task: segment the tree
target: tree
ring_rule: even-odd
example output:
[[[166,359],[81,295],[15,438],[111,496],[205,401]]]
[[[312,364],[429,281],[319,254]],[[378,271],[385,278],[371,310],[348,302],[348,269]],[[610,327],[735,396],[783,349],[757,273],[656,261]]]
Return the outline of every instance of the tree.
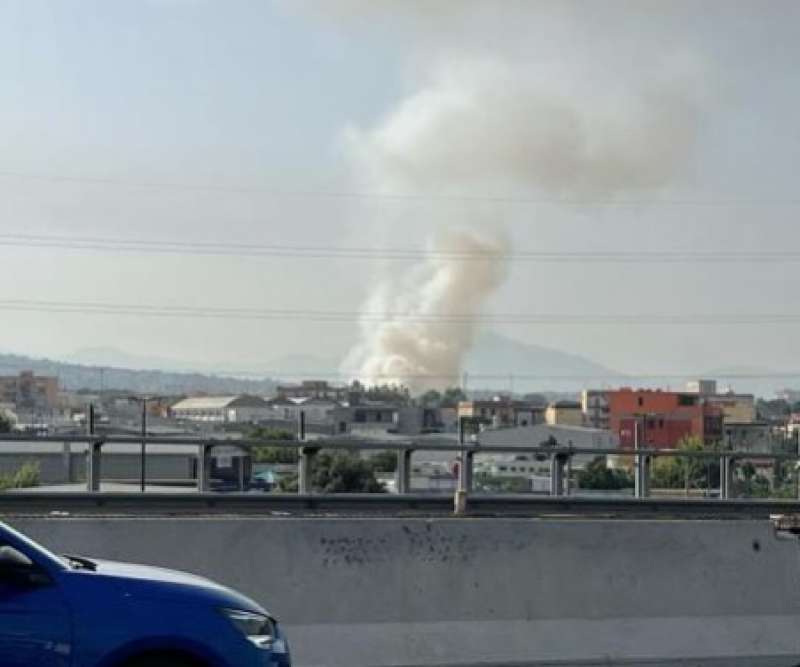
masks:
[[[385,488],[376,478],[372,464],[348,452],[338,451],[334,452],[322,451],[315,458],[313,463],[312,480],[314,488],[323,493],[380,493],[385,492]]]
[[[589,463],[584,470],[578,472],[577,477],[578,484],[581,489],[598,490],[618,490],[626,488],[632,488],[634,485],[633,477],[627,471],[621,470],[612,470],[607,467],[606,457],[602,456],[598,456]]]
[[[259,463],[286,464],[292,464],[297,462],[298,457],[296,448],[290,447],[283,447],[271,445],[255,446],[252,450],[253,461]],[[256,427],[248,433],[248,439],[254,440],[273,441],[293,441],[296,439],[293,433],[284,429],[278,429],[266,427]]]
[[[719,480],[719,464],[717,459],[713,457],[708,458],[693,456],[672,456],[670,457],[657,457],[653,463],[651,481],[652,487],[668,489],[683,488],[687,496],[691,487],[700,488],[716,486]],[[676,449],[689,452],[719,451],[718,445],[706,446],[698,436],[686,436],[678,442]]]
[[[7,433],[11,432],[13,424],[9,418],[2,414],[0,414],[0,433]]]
[[[429,406],[436,407],[440,405],[442,400],[442,394],[434,389],[430,389],[419,397],[419,404],[423,406]]]
[[[374,472],[379,472],[390,473],[396,471],[398,458],[397,452],[392,450],[388,451],[379,452],[371,456],[368,460]]]
[[[459,387],[448,387],[444,392],[442,396],[441,405],[445,407],[456,407],[459,402],[468,400],[468,398],[464,391]]]

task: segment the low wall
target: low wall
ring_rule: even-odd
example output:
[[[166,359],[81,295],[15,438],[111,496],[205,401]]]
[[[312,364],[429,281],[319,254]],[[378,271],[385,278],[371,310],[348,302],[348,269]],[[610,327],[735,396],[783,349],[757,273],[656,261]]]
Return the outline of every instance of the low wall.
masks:
[[[776,535],[768,522],[481,519],[306,518],[12,518],[8,522],[54,550],[164,566],[206,575],[247,593],[269,607],[287,627],[298,667],[327,667],[465,665],[772,665],[789,667],[800,664],[800,557],[796,538]]]

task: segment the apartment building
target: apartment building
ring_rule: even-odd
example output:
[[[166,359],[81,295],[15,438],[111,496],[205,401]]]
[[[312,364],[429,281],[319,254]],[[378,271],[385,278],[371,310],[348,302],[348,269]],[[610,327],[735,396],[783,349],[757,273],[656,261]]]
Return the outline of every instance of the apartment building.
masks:
[[[58,378],[47,376],[37,376],[31,371],[23,371],[15,376],[0,376],[0,403],[14,404],[19,409],[27,409],[42,408],[51,409],[55,407],[58,401],[59,385]]]

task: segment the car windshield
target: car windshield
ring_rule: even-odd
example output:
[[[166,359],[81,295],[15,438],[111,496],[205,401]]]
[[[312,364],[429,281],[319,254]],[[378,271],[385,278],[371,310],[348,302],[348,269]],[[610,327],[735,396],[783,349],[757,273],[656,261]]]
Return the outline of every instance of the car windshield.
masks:
[[[27,548],[26,551],[31,552],[40,559],[44,559],[61,568],[70,567],[70,563],[66,558],[59,556],[15,530],[6,524],[0,522],[0,534],[10,538],[18,544]]]

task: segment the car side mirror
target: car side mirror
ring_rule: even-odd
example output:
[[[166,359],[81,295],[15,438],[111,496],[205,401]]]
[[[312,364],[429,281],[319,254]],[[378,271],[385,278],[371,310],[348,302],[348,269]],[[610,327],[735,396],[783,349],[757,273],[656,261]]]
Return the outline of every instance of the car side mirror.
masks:
[[[0,547],[0,583],[21,587],[32,587],[50,584],[50,578],[27,556],[13,547],[5,545]]]

